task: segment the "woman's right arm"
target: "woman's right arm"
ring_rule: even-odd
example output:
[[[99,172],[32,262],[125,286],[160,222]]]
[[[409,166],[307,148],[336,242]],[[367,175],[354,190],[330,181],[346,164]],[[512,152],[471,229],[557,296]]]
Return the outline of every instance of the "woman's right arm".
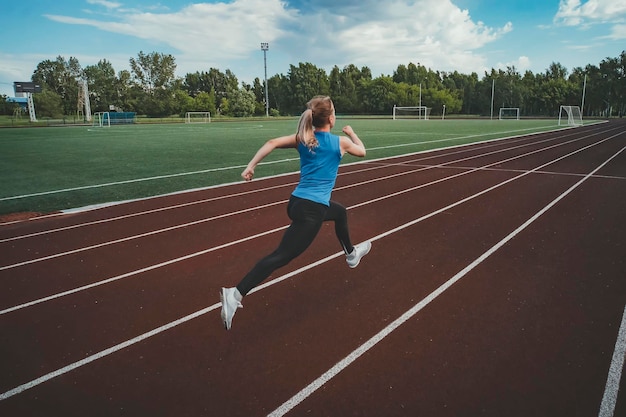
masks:
[[[268,140],[257,152],[248,164],[246,168],[241,175],[246,181],[251,181],[254,176],[254,169],[260,162],[276,148],[293,148],[297,147],[296,134],[280,137]]]

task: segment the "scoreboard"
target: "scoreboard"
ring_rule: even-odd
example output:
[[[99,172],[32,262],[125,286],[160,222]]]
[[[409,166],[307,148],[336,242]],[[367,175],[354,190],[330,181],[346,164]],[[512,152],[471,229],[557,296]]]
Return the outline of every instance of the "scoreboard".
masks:
[[[42,89],[41,85],[38,84],[34,82],[14,82],[14,87],[15,93],[41,93]]]

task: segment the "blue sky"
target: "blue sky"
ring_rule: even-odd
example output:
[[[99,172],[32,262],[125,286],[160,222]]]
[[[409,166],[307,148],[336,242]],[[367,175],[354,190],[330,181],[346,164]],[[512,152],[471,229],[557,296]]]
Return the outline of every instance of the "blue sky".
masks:
[[[434,70],[484,74],[492,68],[503,69],[512,65],[519,71],[545,72],[552,62],[558,62],[570,70],[590,64],[597,65],[606,57],[617,58],[626,47],[626,0],[390,0],[247,0],[194,2],[187,0],[68,0],[61,1],[30,0],[22,2],[4,2],[0,19],[0,94],[13,95],[13,81],[29,81],[38,63],[47,59],[77,57],[82,67],[96,64],[101,58],[111,62],[116,72],[129,69],[129,59],[137,56],[140,51],[170,54],[176,58],[178,76],[211,68],[230,69],[241,81],[250,82],[264,76],[262,42],[268,42],[270,46],[267,56],[268,76],[288,73],[290,63],[309,62],[328,71],[336,64],[340,69],[349,64],[370,67],[374,76],[391,75],[399,64],[419,63]]]

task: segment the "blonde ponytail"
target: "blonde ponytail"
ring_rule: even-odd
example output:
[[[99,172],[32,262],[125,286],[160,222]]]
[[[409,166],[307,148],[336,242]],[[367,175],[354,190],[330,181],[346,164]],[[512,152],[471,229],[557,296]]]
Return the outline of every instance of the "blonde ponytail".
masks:
[[[320,145],[314,134],[314,129],[325,126],[331,122],[331,116],[334,116],[334,106],[329,96],[316,96],[307,103],[307,109],[302,114],[299,121],[296,135],[296,139],[308,148],[310,152],[314,152],[314,149]]]
[[[319,144],[316,138],[314,133],[313,118],[313,110],[309,108],[303,112],[299,120],[296,136],[296,139],[308,148],[312,152]]]

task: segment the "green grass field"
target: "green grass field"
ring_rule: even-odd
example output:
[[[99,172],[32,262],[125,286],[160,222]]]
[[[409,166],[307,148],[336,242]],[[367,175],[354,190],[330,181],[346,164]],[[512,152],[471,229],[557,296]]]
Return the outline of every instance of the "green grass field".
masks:
[[[82,126],[69,127],[7,128],[0,129],[0,215],[19,212],[49,212],[117,201],[139,198],[239,181],[241,170],[266,139],[294,132],[298,121],[294,119],[263,120],[193,124],[126,125],[101,128]],[[339,134],[342,126],[350,123],[368,147],[367,160],[486,140],[557,129],[556,120],[491,121],[487,120],[405,120],[344,118],[339,117],[334,132]],[[271,155],[256,170],[256,178],[298,170],[297,152],[291,150],[278,150]],[[358,159],[347,156],[342,163],[354,162]]]

